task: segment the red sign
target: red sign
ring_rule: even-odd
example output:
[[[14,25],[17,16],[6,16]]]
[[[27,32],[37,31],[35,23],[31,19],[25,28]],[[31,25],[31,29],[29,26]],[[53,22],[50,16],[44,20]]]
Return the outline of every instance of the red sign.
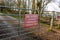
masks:
[[[60,19],[60,16],[57,16],[57,19]]]
[[[25,28],[36,27],[38,26],[38,14],[25,14]]]
[[[60,19],[60,16],[58,16],[56,17]]]

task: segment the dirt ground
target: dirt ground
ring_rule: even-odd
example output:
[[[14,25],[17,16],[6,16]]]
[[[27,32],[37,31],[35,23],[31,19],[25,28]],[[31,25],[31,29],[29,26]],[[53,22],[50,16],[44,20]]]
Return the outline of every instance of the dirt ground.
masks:
[[[43,40],[60,40],[60,29],[58,30],[59,29],[55,29],[52,31],[48,31],[49,27],[48,25],[48,27],[44,25],[43,25],[41,26],[40,27],[40,28],[38,32],[37,32],[33,34],[37,36],[37,37],[42,39]]]
[[[50,32],[49,30],[48,32],[49,26],[48,25],[43,24],[39,26],[41,27],[36,31],[38,32],[33,32],[34,38],[33,36],[34,39],[37,38],[36,40],[60,40],[60,29],[52,29],[54,30]],[[32,39],[31,38],[31,40],[32,40]]]

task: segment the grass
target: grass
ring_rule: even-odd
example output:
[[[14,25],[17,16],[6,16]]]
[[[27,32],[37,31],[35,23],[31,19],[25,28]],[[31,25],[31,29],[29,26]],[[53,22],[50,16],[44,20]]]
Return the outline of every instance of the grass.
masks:
[[[13,17],[18,19],[19,18],[18,14],[14,14],[8,13],[0,12],[1,13],[4,15],[4,14],[8,16],[9,15]]]
[[[56,26],[58,27],[55,27],[55,29],[60,29],[60,27]]]

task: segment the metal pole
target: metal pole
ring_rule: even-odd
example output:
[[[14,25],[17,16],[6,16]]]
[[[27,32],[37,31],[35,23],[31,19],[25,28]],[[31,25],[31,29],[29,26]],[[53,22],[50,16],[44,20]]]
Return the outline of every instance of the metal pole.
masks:
[[[20,27],[21,29],[20,25],[21,15],[21,11],[20,6],[21,8],[21,2],[20,4],[21,0],[18,0],[18,6],[17,4],[18,8],[18,34],[20,37]]]

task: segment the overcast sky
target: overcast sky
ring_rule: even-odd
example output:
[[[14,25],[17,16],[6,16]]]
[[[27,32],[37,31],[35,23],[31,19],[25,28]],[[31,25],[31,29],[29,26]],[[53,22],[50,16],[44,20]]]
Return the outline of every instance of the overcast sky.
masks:
[[[45,11],[53,11],[60,12],[60,7],[59,9],[60,4],[60,0],[53,0],[49,3],[48,3],[45,9]]]

